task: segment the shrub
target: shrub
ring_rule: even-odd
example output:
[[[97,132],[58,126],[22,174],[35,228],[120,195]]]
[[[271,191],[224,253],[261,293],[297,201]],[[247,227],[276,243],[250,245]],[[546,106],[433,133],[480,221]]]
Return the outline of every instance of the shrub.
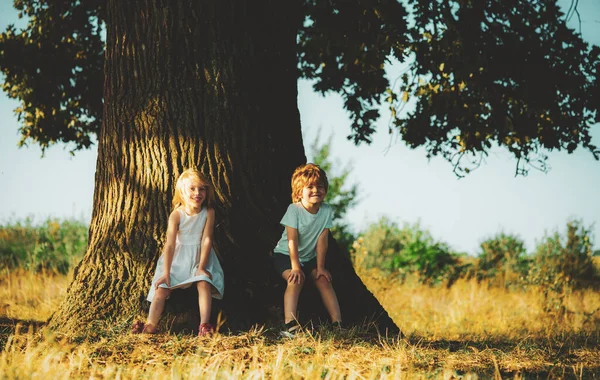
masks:
[[[545,298],[547,312],[556,312],[562,315],[566,310],[566,299],[572,290],[597,285],[598,279],[592,256],[592,238],[590,229],[585,228],[580,220],[572,220],[567,223],[566,237],[556,232],[550,236],[545,236],[537,246],[535,254],[532,259],[532,264],[529,271],[528,282],[533,285],[538,285],[543,293]]]
[[[72,265],[79,261],[85,252],[88,238],[88,227],[85,223],[75,220],[66,220],[48,219],[39,225],[34,225],[32,218],[27,218],[23,221],[18,221],[0,225],[0,267],[9,268],[22,267],[31,271],[53,270],[64,274],[68,272]]]
[[[451,251],[446,243],[435,241],[429,232],[421,228],[418,222],[413,225],[405,224],[403,228],[399,228],[395,223],[383,216],[378,222],[370,225],[354,245],[353,256],[355,266],[361,266],[367,269],[378,268],[388,273],[398,276],[403,279],[409,274],[414,273],[418,274],[421,282],[432,284],[446,280],[450,284],[458,277],[464,268],[460,265],[458,256]]]
[[[566,236],[562,236],[557,232],[550,236],[545,236],[537,246],[529,274],[531,283],[551,285],[558,287],[568,286],[578,288],[589,286],[596,282],[597,276],[593,261],[592,241],[591,230],[584,227],[579,219],[567,222]]]
[[[483,241],[480,245],[480,251],[478,255],[479,261],[477,269],[477,275],[478,279],[495,279],[497,283],[507,286],[517,283],[527,273],[528,263],[525,246],[523,241],[519,236],[501,233]]]

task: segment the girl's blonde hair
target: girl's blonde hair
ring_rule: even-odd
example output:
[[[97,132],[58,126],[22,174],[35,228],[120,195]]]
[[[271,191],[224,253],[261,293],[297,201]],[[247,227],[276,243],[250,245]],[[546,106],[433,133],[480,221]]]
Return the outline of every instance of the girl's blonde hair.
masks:
[[[215,201],[214,188],[206,176],[196,169],[192,168],[187,168],[178,178],[175,187],[174,197],[172,201],[173,209],[177,209],[179,207],[184,206],[184,201],[185,197],[183,193],[186,180],[194,180],[199,182],[202,186],[206,187],[206,192],[205,205],[210,208],[214,207]]]
[[[303,188],[308,185],[313,184],[322,184],[327,192],[328,188],[328,180],[325,171],[317,165],[312,163],[307,163],[296,168],[292,176],[291,182],[292,194],[292,202],[297,202],[301,200]]]

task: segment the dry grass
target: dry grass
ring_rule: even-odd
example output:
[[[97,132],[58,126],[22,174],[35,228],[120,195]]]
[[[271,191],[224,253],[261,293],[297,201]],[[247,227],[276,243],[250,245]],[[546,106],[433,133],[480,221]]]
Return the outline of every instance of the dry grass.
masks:
[[[461,281],[451,288],[430,288],[410,283],[400,284],[378,279],[376,274],[363,275],[364,280],[407,335],[403,340],[365,335],[359,328],[341,332],[321,331],[307,333],[290,340],[277,339],[274,332],[261,327],[241,335],[223,335],[201,339],[186,335],[133,336],[123,333],[129,326],[99,325],[104,332],[101,338],[77,343],[70,339],[61,339],[26,323],[16,326],[16,331],[8,338],[0,355],[0,378],[60,378],[181,379],[193,378],[232,379],[306,379],[388,379],[441,378],[445,379],[514,378],[600,378],[600,312],[600,295],[592,291],[573,293],[568,300],[570,312],[560,317],[543,312],[543,297],[534,291],[520,292],[488,287],[473,281]],[[3,276],[2,299],[6,305],[0,318],[44,322],[64,296],[68,277],[6,272]]]
[[[378,298],[381,303],[405,334],[418,334],[434,340],[479,340],[486,338],[512,340],[524,337],[541,338],[564,334],[598,333],[600,321],[600,293],[591,289],[574,291],[565,295],[566,312],[561,314],[545,311],[547,304],[542,288],[534,288],[511,290],[490,286],[485,282],[479,283],[474,280],[458,280],[451,288],[439,287],[429,287],[410,281],[403,283],[389,281],[376,276],[362,275],[363,281]]]
[[[44,322],[48,319],[64,297],[71,275],[63,275],[52,273],[43,272],[37,273],[25,270],[15,270],[3,269],[0,275],[0,317],[4,318],[26,320]]]

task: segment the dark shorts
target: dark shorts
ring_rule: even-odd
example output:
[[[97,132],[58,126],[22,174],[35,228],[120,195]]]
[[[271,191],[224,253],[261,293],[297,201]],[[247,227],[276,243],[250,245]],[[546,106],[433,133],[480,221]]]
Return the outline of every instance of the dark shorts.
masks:
[[[277,273],[281,276],[284,271],[291,269],[291,261],[289,256],[284,254],[274,252],[271,258],[275,269]],[[301,263],[302,270],[306,278],[311,278],[311,273],[317,266],[317,261],[315,257],[307,262]]]

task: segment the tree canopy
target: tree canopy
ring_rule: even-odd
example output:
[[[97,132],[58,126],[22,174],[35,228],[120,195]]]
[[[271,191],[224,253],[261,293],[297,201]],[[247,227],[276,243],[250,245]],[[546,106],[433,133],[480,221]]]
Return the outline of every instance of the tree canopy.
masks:
[[[486,155],[495,144],[506,148],[517,159],[517,173],[525,173],[529,165],[545,168],[545,152],[553,150],[572,152],[578,147],[588,149],[598,161],[600,152],[591,142],[590,127],[600,120],[600,48],[586,43],[579,33],[567,27],[564,14],[553,0],[497,0],[481,1],[459,0],[408,0],[404,1],[374,0],[357,2],[304,0],[303,4],[304,22],[297,39],[298,76],[314,80],[314,89],[320,93],[339,92],[352,119],[348,138],[358,144],[371,141],[382,103],[392,111],[389,133],[398,133],[410,148],[425,147],[429,157],[441,155],[453,164],[457,175],[464,175]],[[49,0],[14,0],[14,6],[29,22],[23,31],[11,26],[0,35],[0,67],[4,75],[4,92],[22,103],[16,110],[20,123],[21,143],[34,142],[45,148],[57,142],[72,143],[75,151],[89,146],[102,121],[103,49],[102,25],[104,18],[104,1]],[[407,68],[399,78],[387,78],[385,65],[397,61]]]

